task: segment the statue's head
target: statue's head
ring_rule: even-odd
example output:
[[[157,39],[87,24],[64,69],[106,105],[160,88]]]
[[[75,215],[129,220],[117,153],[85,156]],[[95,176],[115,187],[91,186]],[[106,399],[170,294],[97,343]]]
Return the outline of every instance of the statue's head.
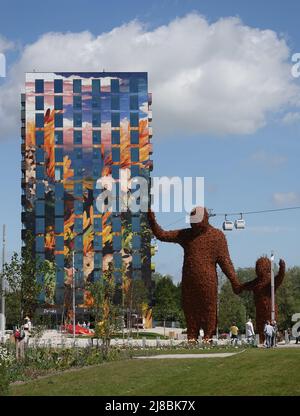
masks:
[[[192,228],[197,230],[204,231],[208,228],[209,224],[209,217],[207,209],[203,207],[196,207],[191,211],[190,218],[190,223]]]
[[[264,280],[270,280],[271,278],[271,262],[269,258],[265,256],[264,257],[260,257],[256,262],[256,274],[259,279]]]

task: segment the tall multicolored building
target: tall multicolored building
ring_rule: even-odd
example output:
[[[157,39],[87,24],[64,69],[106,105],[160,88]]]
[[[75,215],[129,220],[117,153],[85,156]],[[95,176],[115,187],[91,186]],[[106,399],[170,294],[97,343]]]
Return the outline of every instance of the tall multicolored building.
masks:
[[[150,288],[151,276],[151,236],[148,231],[145,213],[136,213],[115,211],[104,213],[98,210],[97,199],[101,190],[97,184],[98,178],[114,179],[117,184],[121,175],[125,173],[128,178],[142,176],[150,183],[152,143],[151,112],[151,96],[148,92],[147,73],[84,72],[76,73],[69,72],[45,73],[32,72],[26,74],[25,92],[22,96],[22,219],[23,227],[22,234],[23,242],[28,229],[33,233],[35,242],[35,255],[49,263],[49,273],[38,278],[44,289],[40,301],[44,306],[65,307],[67,293],[72,281],[74,263],[76,279],[76,305],[83,308],[89,307],[91,301],[88,286],[101,278],[109,263],[113,263],[116,283],[121,283],[125,271],[129,279],[142,279]]]

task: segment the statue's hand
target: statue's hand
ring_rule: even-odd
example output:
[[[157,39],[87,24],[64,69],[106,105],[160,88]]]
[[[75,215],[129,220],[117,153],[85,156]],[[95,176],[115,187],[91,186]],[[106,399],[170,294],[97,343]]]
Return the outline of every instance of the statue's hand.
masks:
[[[150,208],[147,213],[148,219],[148,220],[153,222],[154,220],[155,222],[155,215],[154,213]]]
[[[279,264],[280,269],[284,271],[285,269],[285,265],[286,267],[285,262],[283,259],[280,259]]]
[[[239,283],[235,284],[232,284],[232,288],[234,293],[238,295],[239,294],[242,292],[243,288],[243,286]]]

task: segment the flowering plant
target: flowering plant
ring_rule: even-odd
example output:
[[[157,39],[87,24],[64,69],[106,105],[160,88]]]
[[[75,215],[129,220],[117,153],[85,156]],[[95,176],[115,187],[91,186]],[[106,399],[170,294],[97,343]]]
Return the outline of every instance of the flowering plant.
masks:
[[[14,360],[14,357],[11,353],[10,354],[6,348],[0,345],[0,367],[8,366],[12,364]]]

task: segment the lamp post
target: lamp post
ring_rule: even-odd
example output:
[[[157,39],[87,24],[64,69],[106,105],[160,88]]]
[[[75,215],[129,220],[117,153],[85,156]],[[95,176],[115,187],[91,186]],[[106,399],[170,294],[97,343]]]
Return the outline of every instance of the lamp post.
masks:
[[[271,320],[275,320],[275,294],[274,275],[274,253],[272,249],[270,258],[271,262]]]
[[[5,321],[5,297],[6,285],[4,273],[5,256],[6,240],[6,227],[4,223],[3,225],[3,229],[2,260],[2,266],[1,287],[1,301],[0,322],[0,341],[4,342],[5,338],[5,328],[6,324]]]
[[[76,310],[75,293],[75,277],[74,258],[74,251],[73,249],[72,256],[72,290],[73,316],[73,340],[75,341],[76,323],[76,313],[75,308]]]

